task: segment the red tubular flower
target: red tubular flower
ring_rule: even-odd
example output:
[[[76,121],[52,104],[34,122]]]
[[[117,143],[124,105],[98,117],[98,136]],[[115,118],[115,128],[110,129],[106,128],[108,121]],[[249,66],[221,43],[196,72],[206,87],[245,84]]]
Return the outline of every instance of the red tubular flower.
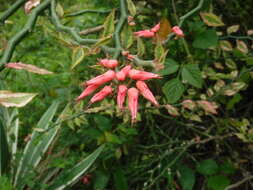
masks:
[[[109,70],[103,74],[96,77],[90,80],[85,83],[87,85],[97,85],[99,86],[114,79],[115,75],[115,72],[111,70]]]
[[[76,98],[76,101],[78,101],[85,98],[86,97],[95,91],[99,86],[97,85],[89,85],[88,87],[84,89],[84,90],[79,97]]]
[[[175,26],[172,28],[172,32],[173,32],[179,37],[184,37],[184,33],[183,32],[179,26]]]
[[[113,89],[109,86],[105,86],[102,90],[97,93],[91,98],[90,103],[94,103],[102,100],[107,96],[112,93]]]
[[[151,29],[150,31],[155,33],[159,31],[160,27],[160,23],[159,23],[152,28]]]
[[[120,70],[126,74],[124,75],[128,75],[128,74],[131,69],[131,65],[128,65],[124,67]]]
[[[120,81],[124,81],[126,77],[126,74],[122,71],[120,71],[116,73],[116,79]]]
[[[125,100],[126,92],[127,94],[127,89],[126,85],[119,85],[118,89],[117,98],[117,104],[119,108],[119,109],[123,109],[123,104]]]
[[[142,95],[142,96],[148,100],[156,106],[159,106],[159,104],[156,100],[154,96],[148,87],[145,82],[141,81],[137,81],[136,84],[136,86],[139,91]]]
[[[130,88],[128,91],[128,106],[131,113],[132,121],[132,123],[135,122],[135,121],[137,117],[138,101],[138,97],[139,93],[137,89],[135,88]]]
[[[110,59],[112,60],[108,59],[102,59],[97,63],[100,65],[104,66],[104,67],[112,69],[118,66],[118,61],[116,60]]]
[[[120,71],[116,73],[116,79],[120,81],[124,81],[126,77],[131,69],[131,65],[128,65],[126,66],[120,70]]]
[[[149,30],[140,30],[142,31],[134,32],[134,35],[138,36],[138,37],[151,38],[155,36],[155,33]]]
[[[162,78],[157,74],[156,74],[149,72],[142,71],[133,69],[132,68],[129,72],[128,76],[132,79],[135,80],[147,80],[155,78]]]

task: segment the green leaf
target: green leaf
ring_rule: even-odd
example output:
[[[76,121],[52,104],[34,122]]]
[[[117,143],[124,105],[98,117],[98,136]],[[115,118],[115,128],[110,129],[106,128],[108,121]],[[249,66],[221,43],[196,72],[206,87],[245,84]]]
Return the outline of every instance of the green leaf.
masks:
[[[174,103],[180,99],[183,94],[184,90],[185,90],[184,86],[180,80],[176,78],[174,79],[173,79],[167,82],[163,87],[163,92],[165,95],[169,103]]]
[[[95,151],[72,168],[64,171],[54,180],[53,184],[48,187],[47,190],[62,190],[66,188],[67,186],[72,184],[81,176],[86,172],[95,161],[99,155],[100,155],[104,148],[104,145],[103,145],[98,148]]]
[[[206,31],[202,32],[196,36],[193,42],[193,47],[202,49],[206,49],[211,47],[215,47],[218,43],[218,37],[215,30],[204,30]]]
[[[134,41],[134,36],[132,30],[132,28],[127,25],[125,25],[121,33],[121,38],[122,46],[127,49],[130,48]]]
[[[4,121],[0,120],[0,176],[1,176],[6,172],[9,165],[10,157],[8,146],[7,138],[6,136],[6,132],[4,126],[2,122]]]
[[[163,76],[172,74],[178,71],[179,65],[175,60],[171,59],[166,59],[164,65],[164,69],[161,70],[157,73],[161,76]]]
[[[145,52],[145,46],[142,39],[141,38],[137,38],[137,54],[138,56],[142,56]]]
[[[109,36],[113,34],[114,30],[114,25],[115,13],[115,9],[112,10],[112,11],[107,17],[103,25],[104,27],[103,35],[102,36],[103,38]]]
[[[212,176],[208,178],[207,185],[207,187],[211,189],[212,190],[225,190],[225,189],[230,183],[229,177],[228,179],[226,176],[219,175],[215,175],[217,176]]]
[[[3,190],[14,190],[10,181],[7,177],[3,176],[0,176],[0,189]]]
[[[154,52],[155,56],[154,54],[155,60],[159,60],[163,55],[165,52],[165,51],[161,43],[157,43],[156,47],[155,48]]]
[[[231,163],[227,161],[221,165],[220,166],[220,171],[226,174],[233,174],[237,171],[236,170],[235,166]]]
[[[113,178],[114,176],[114,183],[116,190],[127,190],[129,189],[128,186],[127,180],[124,174],[122,169],[120,168],[118,168],[114,173]]]
[[[197,167],[197,171],[202,174],[205,175],[212,175],[218,172],[218,166],[216,162],[215,161],[211,159],[206,159],[208,160],[204,160],[199,163]]]
[[[190,168],[188,168],[188,167],[184,165],[180,165],[178,169],[179,169],[180,175],[180,176],[179,180],[181,185],[183,189],[184,190],[192,190],[194,186],[196,180],[194,171]]]
[[[107,173],[101,171],[97,171],[95,174],[94,184],[93,189],[96,190],[101,190],[105,189],[107,185],[109,180],[109,175],[108,177]]]
[[[98,128],[103,131],[108,131],[112,129],[112,125],[111,120],[104,116],[100,115],[95,115],[94,120],[97,125]]]
[[[73,50],[72,59],[72,63],[73,63],[71,67],[71,69],[73,69],[78,65],[81,63],[85,56],[85,53],[83,48],[82,47],[78,47]]]
[[[203,81],[201,77],[201,72],[199,68],[199,65],[197,64],[188,64],[184,66],[182,70],[182,76],[183,80],[192,85],[198,88],[201,88],[202,86]]]
[[[224,26],[224,24],[220,18],[214,14],[212,13],[200,13],[200,15],[205,24],[207,24],[209,26],[216,27],[220,26]]]
[[[127,4],[129,12],[130,12],[131,16],[135,16],[136,14],[136,8],[132,0],[127,0]]]
[[[0,91],[0,105],[7,107],[22,107],[29,103],[37,94],[33,93],[16,93],[9,91]]]
[[[119,137],[109,132],[106,132],[104,133],[106,141],[114,144],[121,144],[122,143]]]
[[[60,125],[56,125],[58,126],[54,126],[54,128],[49,130],[48,132],[42,133],[35,131],[33,131],[31,138],[31,139],[26,146],[22,157],[17,170],[14,184],[18,187],[21,187],[26,184],[23,184],[24,180],[29,174],[30,167],[31,168],[36,168],[40,161],[42,157],[50,145],[54,138],[58,130]],[[59,105],[59,102],[54,102],[48,109],[41,118],[36,127],[37,128],[41,129],[46,130],[48,129],[49,125],[53,118]]]

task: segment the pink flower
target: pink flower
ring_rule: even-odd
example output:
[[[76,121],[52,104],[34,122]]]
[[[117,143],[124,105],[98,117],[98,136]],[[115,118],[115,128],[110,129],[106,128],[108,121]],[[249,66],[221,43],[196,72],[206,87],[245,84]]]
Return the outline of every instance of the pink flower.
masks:
[[[123,109],[123,104],[125,100],[126,92],[127,94],[127,89],[126,85],[119,85],[118,89],[117,98],[117,104],[119,108],[119,109]]]
[[[122,71],[120,71],[116,73],[116,79],[120,81],[124,81],[126,77],[126,74]]]
[[[103,74],[96,77],[90,80],[85,83],[87,85],[97,85],[99,86],[114,79],[115,77],[115,72],[111,70],[109,70]]]
[[[90,103],[94,103],[102,100],[107,96],[112,93],[113,89],[109,86],[105,86],[102,90],[97,93],[91,98]]]
[[[128,91],[128,106],[131,113],[132,121],[132,123],[135,122],[135,121],[137,117],[138,101],[138,97],[139,93],[137,89],[135,88],[130,88]]]
[[[112,60],[108,59],[103,59],[99,60],[98,64],[104,66],[104,67],[112,69],[118,66],[118,61],[116,60],[110,59]]]
[[[120,70],[126,74],[124,75],[128,75],[128,74],[131,69],[131,65],[128,65],[124,67]]]
[[[116,79],[120,81],[124,81],[126,77],[131,69],[131,65],[128,65],[126,66],[120,70],[120,71],[116,73]]]
[[[155,33],[159,31],[160,27],[160,23],[159,23],[152,28],[151,29],[150,31]]]
[[[97,85],[89,85],[88,87],[84,89],[84,90],[79,97],[76,98],[76,101],[78,101],[85,98],[86,97],[95,91],[99,86]]]
[[[156,100],[154,96],[148,87],[145,82],[141,81],[137,81],[136,84],[137,89],[139,90],[143,97],[150,101],[152,103],[156,106],[159,106],[159,104]]]
[[[151,38],[155,36],[155,33],[149,30],[140,30],[142,31],[134,32],[134,35],[138,36],[138,37]]]
[[[179,26],[175,26],[172,28],[172,32],[173,32],[179,37],[184,37],[184,33],[183,32]]]
[[[132,68],[129,72],[128,76],[132,79],[135,80],[147,80],[155,78],[162,78],[157,74],[156,74],[149,72],[142,71],[133,69]]]

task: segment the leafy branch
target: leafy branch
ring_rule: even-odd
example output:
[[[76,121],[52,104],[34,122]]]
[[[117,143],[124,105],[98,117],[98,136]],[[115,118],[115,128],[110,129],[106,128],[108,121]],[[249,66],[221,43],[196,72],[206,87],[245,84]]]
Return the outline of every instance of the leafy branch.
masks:
[[[4,52],[2,59],[0,61],[0,70],[1,72],[4,68],[4,64],[10,61],[11,58],[16,47],[25,36],[29,33],[31,33],[34,26],[37,20],[39,14],[46,9],[49,5],[51,1],[52,0],[45,0],[37,7],[33,10],[29,16],[27,23],[25,24],[23,28],[8,41],[7,47]],[[18,8],[17,4],[16,6],[16,10]],[[14,9],[13,7],[12,9]]]
[[[27,1],[25,0],[17,0],[12,6],[3,13],[4,14],[0,16],[0,25],[5,23],[4,22],[4,21],[9,18],[12,14],[14,14],[17,10],[18,9]]]

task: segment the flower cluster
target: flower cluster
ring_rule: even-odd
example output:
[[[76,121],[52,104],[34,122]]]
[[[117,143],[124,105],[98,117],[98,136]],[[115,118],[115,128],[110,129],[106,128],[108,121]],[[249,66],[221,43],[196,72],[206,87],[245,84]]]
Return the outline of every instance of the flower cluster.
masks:
[[[161,78],[159,75],[149,72],[133,69],[131,65],[127,65],[120,70],[116,72],[114,69],[118,66],[118,61],[110,59],[102,59],[97,63],[104,67],[110,69],[103,74],[89,80],[84,83],[85,87],[86,87],[80,95],[80,96],[76,98],[76,101],[79,101],[92,94],[99,88],[108,82],[114,81],[118,81],[117,84],[120,83],[117,88],[117,105],[121,111],[124,107],[124,103],[127,95],[128,99],[128,107],[131,113],[132,118],[132,122],[136,121],[138,106],[138,98],[140,94],[154,105],[159,107],[159,104],[155,98],[151,91],[147,85],[144,81],[157,78]],[[90,104],[101,101],[109,95],[113,93],[113,88],[109,85],[105,85],[101,90],[94,94],[89,103]],[[129,87],[124,83],[127,78],[132,79],[130,80],[135,81],[135,87]]]
[[[138,31],[139,32],[134,32],[134,35],[138,36],[136,37],[150,38],[155,37],[155,35],[160,29],[160,23],[158,23],[158,24],[153,27],[154,28]],[[172,27],[172,32],[178,37],[184,37],[184,34],[182,30],[179,26],[176,26]]]

